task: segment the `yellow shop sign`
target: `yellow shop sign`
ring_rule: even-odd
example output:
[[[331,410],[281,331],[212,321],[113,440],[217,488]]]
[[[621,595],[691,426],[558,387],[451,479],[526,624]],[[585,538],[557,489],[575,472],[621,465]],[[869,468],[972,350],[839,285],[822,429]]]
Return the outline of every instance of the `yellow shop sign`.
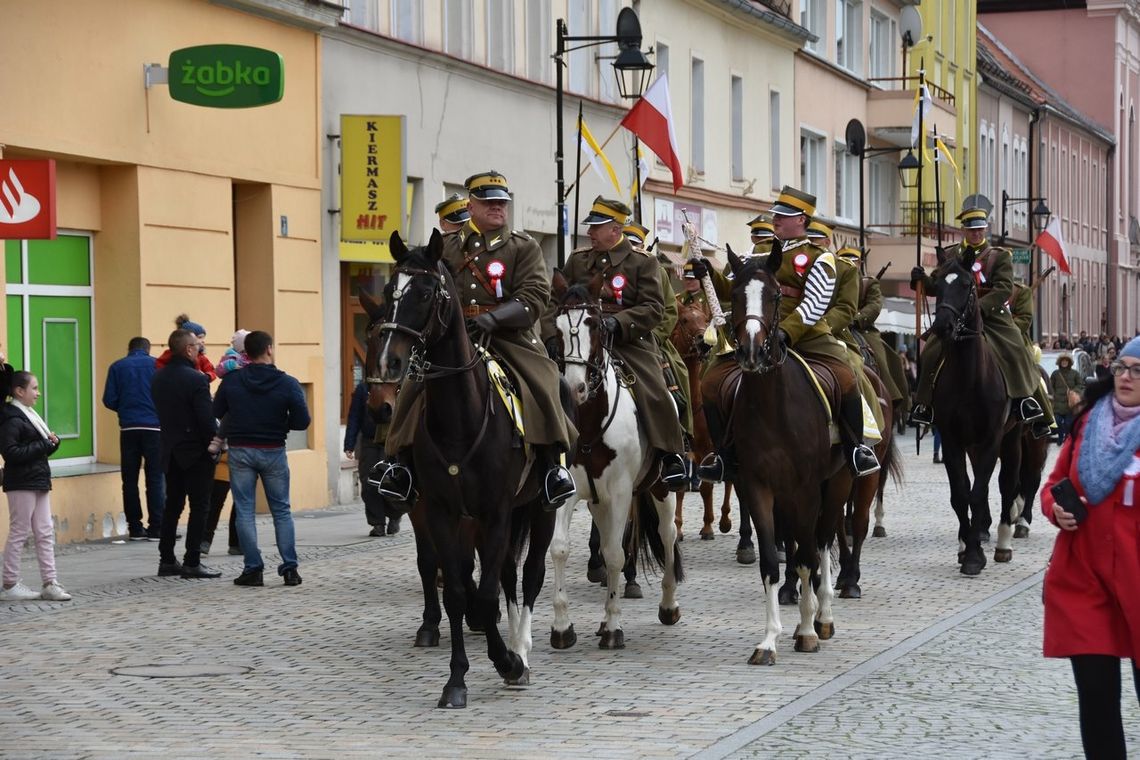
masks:
[[[379,116],[341,115],[341,242],[370,243],[382,246],[384,250],[378,258],[387,258],[388,239],[394,230],[403,233],[406,175],[405,116]]]

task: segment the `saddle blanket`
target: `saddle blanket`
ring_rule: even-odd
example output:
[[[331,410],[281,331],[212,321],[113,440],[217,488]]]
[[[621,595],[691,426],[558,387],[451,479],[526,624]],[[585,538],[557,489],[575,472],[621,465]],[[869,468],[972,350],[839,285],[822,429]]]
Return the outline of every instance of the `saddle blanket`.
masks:
[[[525,439],[525,432],[522,414],[522,405],[520,397],[511,378],[499,362],[484,347],[477,347],[484,363],[490,380],[503,403],[511,419],[520,438]]]
[[[818,377],[809,364],[800,354],[793,350],[789,350],[788,355],[794,358],[805,370],[828,417],[830,438],[832,444],[839,444],[841,440],[828,395],[823,388]],[[860,394],[863,423],[863,433],[864,441],[872,446],[882,440],[882,435],[878,427],[874,413],[861,392]]]

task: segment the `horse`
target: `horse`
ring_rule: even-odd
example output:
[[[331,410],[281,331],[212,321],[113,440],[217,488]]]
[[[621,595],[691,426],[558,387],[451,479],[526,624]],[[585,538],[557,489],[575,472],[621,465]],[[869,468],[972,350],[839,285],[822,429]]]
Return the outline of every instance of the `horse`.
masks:
[[[683,360],[688,371],[693,414],[693,447],[694,461],[699,463],[714,449],[705,419],[701,385],[701,379],[709,348],[703,337],[712,317],[706,306],[696,302],[685,304],[678,297],[678,319],[670,338]],[[741,564],[753,564],[756,560],[751,524],[742,508],[740,538],[736,551],[737,561]],[[699,489],[704,508],[703,525],[699,535],[702,540],[712,540],[714,536],[712,525],[715,518],[713,506],[713,483],[702,482]],[[731,507],[732,483],[725,482],[718,526],[721,533],[728,533],[732,530]],[[682,537],[684,493],[678,493],[676,497],[675,520],[679,541]]]
[[[1011,414],[1011,405],[997,360],[984,342],[977,286],[972,270],[976,254],[969,252],[961,261],[952,253],[941,251],[934,281],[936,308],[931,330],[944,343],[943,360],[933,391],[934,423],[941,433],[943,462],[951,489],[951,504],[959,522],[959,564],[962,575],[977,576],[987,563],[982,545],[992,523],[988,500],[990,480],[1000,458],[999,487],[1002,505],[994,558],[997,563],[1012,561],[1012,524],[1019,518],[1013,509],[1021,507],[1017,499],[1022,455],[1023,425]],[[973,484],[966,468],[967,456],[972,467]]]
[[[551,290],[558,305],[555,321],[563,347],[558,360],[576,405],[579,436],[573,460],[573,474],[578,487],[577,499],[586,500],[599,532],[606,573],[607,596],[604,619],[597,632],[600,649],[619,649],[625,647],[618,583],[627,559],[622,539],[633,508],[636,540],[645,563],[651,562],[663,572],[658,618],[665,626],[677,623],[682,615],[675,594],[677,585],[684,577],[671,506],[665,502],[665,491],[654,492],[649,486],[656,477],[653,455],[638,427],[634,401],[629,388],[631,380],[618,370],[617,361],[603,337],[599,297],[602,280],[596,276],[589,286],[569,287],[559,271],[555,273]],[[555,593],[551,645],[557,649],[570,648],[577,640],[569,615],[564,571],[569,554],[569,532],[573,509],[569,503],[559,513],[550,550],[554,568]]]
[[[545,511],[540,502],[541,481],[531,466],[534,461],[518,439],[512,419],[491,382],[481,352],[469,339],[454,282],[442,258],[443,238],[434,230],[427,245],[409,251],[397,232],[390,237],[390,249],[397,266],[386,288],[387,320],[370,325],[367,373],[371,384],[397,384],[409,379],[422,382],[423,405],[412,449],[427,531],[444,579],[443,597],[451,632],[450,674],[437,705],[441,708],[464,708],[467,704],[466,672],[470,669],[463,638],[463,613],[486,634],[488,656],[507,685],[525,685],[531,680],[528,662],[534,602],[543,585],[546,552],[554,530],[554,515]],[[500,583],[507,601],[509,642],[505,642],[498,628],[498,596]],[[528,541],[521,606],[516,596],[517,564]],[[477,585],[472,578],[475,550],[479,555],[481,571]]]
[[[776,588],[780,573],[775,544],[775,509],[794,541],[785,545],[789,560],[794,561],[802,586],[799,603],[800,621],[795,632],[795,651],[818,652],[819,640],[833,637],[831,560],[825,548],[832,541],[853,481],[840,446],[831,444],[828,413],[807,372],[778,338],[780,285],[775,276],[784,255],[778,244],[767,258],[739,259],[729,246],[727,255],[734,277],[732,293],[732,329],[738,346],[736,356],[740,370],[738,385],[723,383],[718,393],[721,406],[734,405],[729,428],[736,441],[740,467],[735,483],[742,506],[746,506],[756,528],[760,567],[766,600],[766,632],[749,659],[750,664],[775,665],[777,640],[782,630]]]

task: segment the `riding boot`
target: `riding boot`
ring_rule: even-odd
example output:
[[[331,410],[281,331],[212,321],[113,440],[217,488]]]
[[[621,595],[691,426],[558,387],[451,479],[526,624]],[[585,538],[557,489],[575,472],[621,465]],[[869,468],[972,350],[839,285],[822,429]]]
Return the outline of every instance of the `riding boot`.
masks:
[[[842,398],[840,406],[840,432],[844,442],[848,460],[856,477],[861,477],[880,470],[880,465],[874,451],[863,442],[863,419],[862,398],[857,389]]]
[[[911,411],[908,424],[915,427],[933,424],[933,413],[930,403],[933,392],[935,370],[927,370],[922,372],[918,380],[915,396],[915,404]]]
[[[367,478],[368,484],[376,487],[391,508],[401,514],[410,511],[417,497],[417,493],[414,484],[414,476],[411,468],[412,460],[412,448],[408,447],[397,452],[393,455],[376,463],[371,469]]]
[[[727,431],[719,410],[715,404],[708,403],[704,405],[705,418],[711,440],[714,446],[714,452],[707,455],[697,468],[697,474],[701,480],[715,483],[734,479],[737,465],[734,446],[731,442],[726,443]]]
[[[682,454],[671,452],[659,452],[660,460],[660,480],[667,487],[669,491],[676,492],[684,491],[688,485],[687,469],[685,462],[685,458]]]
[[[1032,422],[1044,417],[1044,411],[1037,400],[1031,396],[1014,400],[1014,405],[1018,418],[1025,422]]]
[[[570,472],[562,463],[561,453],[557,445],[535,446],[535,466],[545,473],[543,480],[543,506],[546,511],[551,512],[555,511],[577,493],[575,480]]]

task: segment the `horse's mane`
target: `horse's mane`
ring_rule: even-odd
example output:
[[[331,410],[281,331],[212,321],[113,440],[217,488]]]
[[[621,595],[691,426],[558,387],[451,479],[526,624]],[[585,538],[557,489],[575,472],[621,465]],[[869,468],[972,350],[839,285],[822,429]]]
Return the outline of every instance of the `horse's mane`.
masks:
[[[569,306],[584,304],[588,303],[594,300],[591,294],[586,286],[582,284],[576,284],[569,287],[560,301],[560,305]]]

